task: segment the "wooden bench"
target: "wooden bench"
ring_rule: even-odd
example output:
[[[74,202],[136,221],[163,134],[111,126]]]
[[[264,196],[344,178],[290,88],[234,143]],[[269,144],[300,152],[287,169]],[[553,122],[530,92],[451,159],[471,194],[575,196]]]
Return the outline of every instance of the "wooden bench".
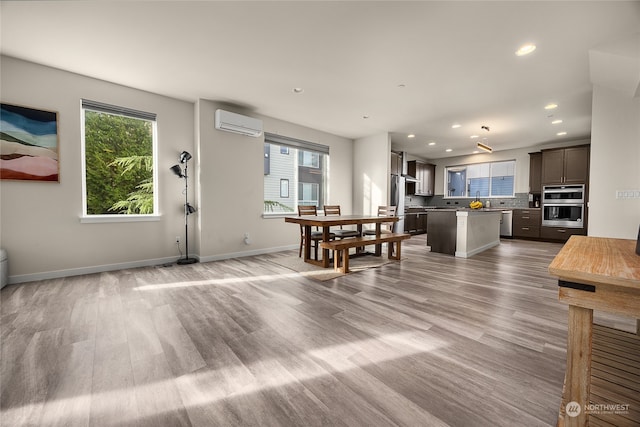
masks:
[[[349,272],[349,249],[362,247],[368,245],[380,245],[383,243],[388,243],[388,259],[400,260],[401,254],[401,241],[411,238],[411,234],[397,233],[386,233],[379,236],[367,236],[322,242],[320,244],[321,248],[333,251],[334,265],[334,269],[345,274]]]

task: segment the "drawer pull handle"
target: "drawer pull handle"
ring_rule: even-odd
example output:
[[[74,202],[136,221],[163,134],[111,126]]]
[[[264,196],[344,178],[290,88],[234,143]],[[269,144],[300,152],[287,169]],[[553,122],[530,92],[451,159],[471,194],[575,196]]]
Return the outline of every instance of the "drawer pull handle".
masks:
[[[523,216],[522,219],[530,219],[530,217],[528,216]]]
[[[522,230],[528,231],[530,229],[527,227],[522,227]]]
[[[560,230],[556,230],[560,233],[564,233],[567,231],[563,229],[558,229]]]

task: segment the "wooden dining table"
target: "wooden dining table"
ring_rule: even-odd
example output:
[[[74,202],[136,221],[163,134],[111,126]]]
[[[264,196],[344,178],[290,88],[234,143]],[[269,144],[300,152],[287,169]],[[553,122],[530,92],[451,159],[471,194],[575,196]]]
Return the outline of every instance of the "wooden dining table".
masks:
[[[285,217],[285,222],[297,224],[304,227],[304,236],[310,236],[312,227],[322,228],[323,235],[322,241],[330,241],[330,227],[336,227],[348,225],[356,225],[358,232],[362,234],[362,226],[366,224],[375,224],[376,236],[381,236],[381,223],[395,223],[400,219],[395,216],[386,216],[360,215],[354,214],[352,215],[316,216],[301,216]],[[316,260],[311,257],[311,239],[305,239],[303,255],[305,262],[318,265],[328,269],[330,262],[329,250],[323,248],[321,260]],[[375,250],[378,257],[381,253],[381,245],[377,244]]]
[[[559,300],[569,305],[568,320],[567,363],[565,377],[565,388],[561,413],[558,425],[583,427],[589,424],[589,410],[592,372],[593,310],[599,310],[629,316],[636,319],[640,318],[640,256],[635,253],[636,240],[632,240],[581,236],[571,236],[549,266],[549,272],[559,278]],[[637,371],[639,363],[636,355],[630,363],[632,371]],[[620,379],[627,382],[623,389],[629,388],[630,377],[627,373],[627,378]],[[625,344],[613,343],[612,348],[621,348]],[[616,387],[615,380],[609,387]],[[630,402],[615,402],[624,405]],[[624,363],[621,358],[618,363]],[[640,390],[636,384],[635,389]]]

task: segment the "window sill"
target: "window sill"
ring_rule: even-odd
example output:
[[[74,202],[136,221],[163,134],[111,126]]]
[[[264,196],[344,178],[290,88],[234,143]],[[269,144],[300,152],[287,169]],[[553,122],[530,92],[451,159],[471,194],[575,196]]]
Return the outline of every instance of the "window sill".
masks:
[[[160,221],[162,215],[133,215],[116,214],[112,215],[102,215],[80,216],[80,223],[113,223],[136,222],[147,222]]]
[[[276,213],[263,213],[262,215],[263,219],[283,218],[288,217],[294,217],[298,215],[294,212],[278,212]]]

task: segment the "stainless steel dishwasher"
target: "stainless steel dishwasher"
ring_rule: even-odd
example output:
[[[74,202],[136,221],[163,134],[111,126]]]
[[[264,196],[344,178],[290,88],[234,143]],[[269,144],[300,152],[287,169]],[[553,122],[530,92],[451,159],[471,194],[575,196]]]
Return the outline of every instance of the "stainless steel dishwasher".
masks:
[[[513,210],[503,210],[502,213],[500,227],[500,237],[512,237],[513,233],[512,230],[512,226]]]

